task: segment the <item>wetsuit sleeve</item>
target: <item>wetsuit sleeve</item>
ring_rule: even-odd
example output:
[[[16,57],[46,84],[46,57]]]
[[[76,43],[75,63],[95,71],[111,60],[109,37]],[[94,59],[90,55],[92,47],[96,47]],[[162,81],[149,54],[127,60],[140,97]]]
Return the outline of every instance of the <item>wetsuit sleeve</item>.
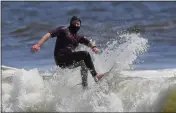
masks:
[[[61,31],[61,27],[57,27],[57,28],[50,30],[49,32],[51,35],[51,37],[55,37],[60,35]]]
[[[79,41],[79,43],[83,44],[88,46],[88,45],[90,42],[86,37],[82,36],[80,36]]]

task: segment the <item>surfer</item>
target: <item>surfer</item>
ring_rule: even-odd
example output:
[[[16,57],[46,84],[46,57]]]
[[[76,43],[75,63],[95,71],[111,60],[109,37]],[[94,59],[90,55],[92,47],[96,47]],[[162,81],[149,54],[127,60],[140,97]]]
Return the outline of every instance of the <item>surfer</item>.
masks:
[[[70,21],[70,25],[68,26],[60,26],[53,29],[47,33],[40,39],[38,43],[32,46],[32,52],[34,52],[39,51],[41,46],[50,38],[57,37],[55,45],[54,53],[54,57],[56,65],[62,68],[70,68],[68,69],[79,67],[77,66],[81,66],[81,72],[82,82],[82,86],[85,87],[89,84],[87,84],[87,80],[88,70],[89,70],[95,82],[97,82],[105,75],[101,74],[98,74],[95,69],[94,65],[89,52],[85,51],[75,51],[76,47],[78,47],[79,43],[83,44],[91,48],[94,53],[98,53],[99,51],[99,50],[96,46],[96,44],[90,41],[84,36],[77,34],[81,26],[81,20],[79,17],[75,16],[73,16]]]

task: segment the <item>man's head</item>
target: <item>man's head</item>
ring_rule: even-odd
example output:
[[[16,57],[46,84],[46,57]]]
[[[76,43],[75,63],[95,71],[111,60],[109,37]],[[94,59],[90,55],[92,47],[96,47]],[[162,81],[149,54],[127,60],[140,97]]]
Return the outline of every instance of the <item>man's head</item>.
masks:
[[[69,27],[72,33],[76,34],[79,30],[81,25],[81,21],[80,18],[76,17],[78,16],[73,16],[71,19],[70,23],[70,27]]]

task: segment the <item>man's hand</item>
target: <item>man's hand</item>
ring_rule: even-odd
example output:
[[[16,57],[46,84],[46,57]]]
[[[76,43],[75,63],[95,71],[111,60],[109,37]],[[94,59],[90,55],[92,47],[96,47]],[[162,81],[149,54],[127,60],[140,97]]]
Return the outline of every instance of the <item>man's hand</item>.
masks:
[[[40,50],[40,45],[38,44],[36,44],[32,46],[31,51],[31,52],[35,52]]]
[[[96,47],[94,47],[93,46],[92,51],[96,53],[96,54],[99,53],[100,50]]]
[[[49,33],[48,33],[44,35],[37,44],[33,45],[31,49],[31,52],[34,52],[39,51],[41,46],[50,38],[51,38],[51,34]]]
[[[97,54],[98,53],[101,51],[97,48],[95,43],[93,42],[89,42],[88,46],[91,47],[93,52]]]

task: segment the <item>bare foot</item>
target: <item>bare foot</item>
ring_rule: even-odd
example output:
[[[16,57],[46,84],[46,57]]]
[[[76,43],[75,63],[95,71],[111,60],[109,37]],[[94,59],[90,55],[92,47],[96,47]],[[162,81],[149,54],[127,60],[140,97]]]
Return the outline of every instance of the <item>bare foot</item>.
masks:
[[[94,77],[94,81],[97,82],[105,75],[103,74],[98,74]]]

